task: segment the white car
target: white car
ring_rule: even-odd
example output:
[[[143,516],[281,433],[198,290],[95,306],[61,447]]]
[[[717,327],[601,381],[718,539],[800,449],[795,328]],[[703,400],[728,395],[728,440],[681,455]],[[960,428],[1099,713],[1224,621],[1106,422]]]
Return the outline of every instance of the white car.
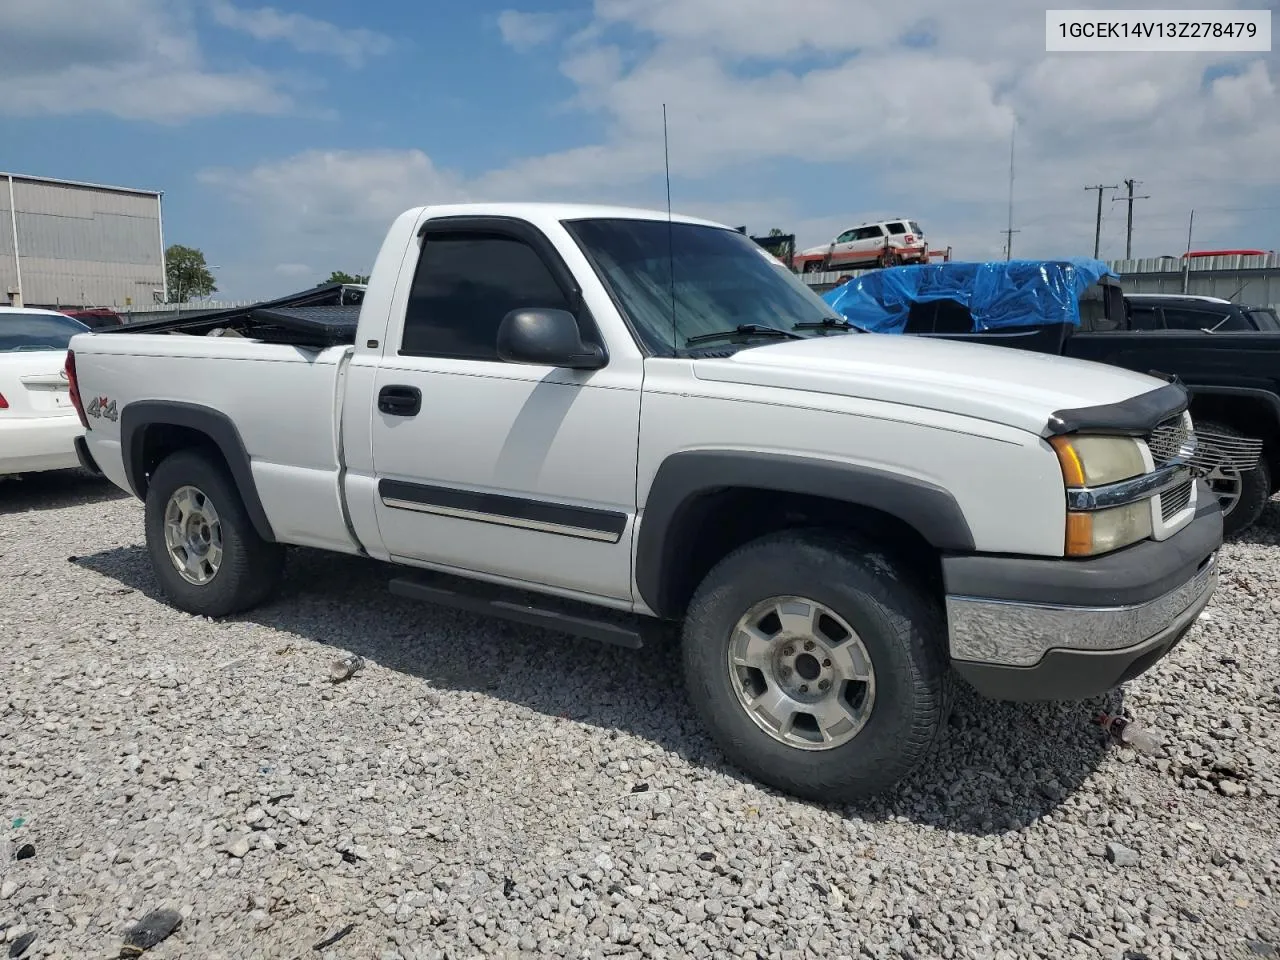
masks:
[[[70,398],[64,367],[70,338],[91,329],[83,323],[55,311],[0,306],[0,475],[28,473],[79,467],[74,441],[85,432]]]
[[[929,262],[928,244],[918,223],[908,217],[861,224],[842,233],[828,244],[806,249],[797,254],[794,260],[797,270],[808,273],[840,269]]]

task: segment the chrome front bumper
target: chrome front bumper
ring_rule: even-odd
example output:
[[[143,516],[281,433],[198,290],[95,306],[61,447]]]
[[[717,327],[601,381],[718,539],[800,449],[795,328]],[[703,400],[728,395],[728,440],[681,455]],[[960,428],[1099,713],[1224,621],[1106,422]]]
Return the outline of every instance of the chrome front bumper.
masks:
[[[1084,700],[1100,695],[1148,670],[1176,647],[1211,599],[1217,587],[1223,516],[1215,498],[1204,486],[1193,520],[1167,540],[1144,542],[1111,554],[1083,561],[976,554],[945,555],[942,560],[952,667],[982,695],[1001,700]]]
[[[1218,577],[1217,553],[1210,555],[1191,579],[1163,595],[1144,603],[1122,606],[1074,606],[999,600],[964,596],[946,596],[951,659],[1005,667],[1026,668],[1038,665],[1051,650],[1094,653],[1122,651],[1138,646],[1193,623],[1215,593]]]

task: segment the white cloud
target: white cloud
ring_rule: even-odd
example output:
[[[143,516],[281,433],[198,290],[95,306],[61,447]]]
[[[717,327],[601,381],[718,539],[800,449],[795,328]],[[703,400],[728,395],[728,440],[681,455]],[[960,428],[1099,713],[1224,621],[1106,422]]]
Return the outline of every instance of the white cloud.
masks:
[[[535,13],[528,13],[515,10],[504,10],[498,15],[497,22],[503,41],[517,51],[526,51],[550,41],[559,32],[561,19],[557,14],[545,12]]]
[[[252,214],[259,256],[253,256],[254,263],[229,263],[230,254],[219,254],[228,265],[227,290],[234,284],[239,296],[280,293],[296,288],[296,274],[281,279],[281,270],[265,270],[257,264],[279,262],[320,264],[314,272],[317,281],[336,269],[365,274],[372,267],[381,239],[394,217],[411,206],[469,199],[463,179],[440,169],[422,151],[367,151],[311,150],[282,160],[265,162],[247,171],[213,169],[200,172],[199,181],[236,201]]]
[[[230,74],[205,73],[197,69],[168,69],[162,64],[140,63],[97,67],[72,65],[52,75],[1,79],[5,93],[0,99],[0,112],[19,116],[79,114],[89,112],[108,113],[123,119],[169,123],[233,113],[273,115],[286,112],[294,106],[291,96],[277,88],[275,80],[256,70]]]
[[[311,150],[281,161],[263,163],[246,173],[219,169],[205,171],[199,175],[204,183],[224,188],[235,198],[273,212],[282,207],[292,211],[287,228],[303,234],[320,235],[355,224],[372,222],[388,225],[392,218],[411,205],[466,199],[462,178],[438,169],[426,154],[417,150],[350,151],[336,150]]]
[[[1246,211],[1266,191],[1280,187],[1280,103],[1274,57],[1199,54],[1045,54],[1042,11],[1019,0],[988,0],[978,18],[968,6],[935,0],[898,5],[847,0],[810,0],[801,13],[775,0],[596,0],[592,24],[564,41],[561,68],[575,89],[565,108],[590,115],[604,134],[586,143],[468,175],[440,170],[420,151],[305,154],[250,169],[235,189],[276,225],[301,210],[294,238],[312,244],[322,222],[341,233],[344,215],[363,226],[357,242],[374,244],[395,212],[435,199],[561,199],[661,203],[662,103],[669,104],[670,149],[676,207],[762,232],[773,226],[796,232],[801,244],[819,243],[861,219],[889,215],[915,216],[937,243],[967,258],[1000,255],[1006,216],[1009,132],[1019,118],[1014,252],[1029,256],[1092,252],[1095,203],[1085,184],[1143,180],[1135,216],[1137,254],[1180,252],[1190,208],[1197,207],[1197,236],[1280,247],[1280,232]],[[550,41],[553,20],[507,11],[498,22],[509,44],[525,47]],[[1104,196],[1103,256],[1122,256],[1124,208]],[[828,200],[800,202],[815,176],[828,185]],[[1202,79],[1210,66],[1228,70],[1208,84]],[[1242,223],[1254,233],[1230,235]]]
[[[1215,115],[1220,120],[1230,123],[1246,124],[1265,120],[1269,109],[1273,110],[1277,101],[1277,92],[1275,80],[1269,75],[1266,63],[1261,60],[1255,60],[1242,73],[1218,77],[1212,84],[1212,103]]]
[[[346,28],[299,13],[286,13],[271,7],[248,9],[238,7],[226,0],[213,0],[210,7],[214,20],[223,27],[242,32],[259,41],[277,41],[286,43],[301,53],[330,54],[338,57],[352,67],[360,67],[370,58],[383,55],[392,50],[393,42],[386,35],[363,28]]]
[[[228,113],[279,114],[294,108],[292,95],[279,80],[258,69],[218,70],[205,64],[193,27],[181,6],[157,0],[5,0],[0,5],[0,33],[5,47],[0,59],[0,113],[16,116],[59,115],[100,112],[131,120],[173,122]]]

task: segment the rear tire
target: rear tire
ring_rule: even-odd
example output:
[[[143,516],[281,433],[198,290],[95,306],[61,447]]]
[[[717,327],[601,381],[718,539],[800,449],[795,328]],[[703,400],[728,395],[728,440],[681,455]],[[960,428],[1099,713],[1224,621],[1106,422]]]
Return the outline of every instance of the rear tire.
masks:
[[[858,802],[889,790],[922,762],[943,730],[954,682],[945,653],[945,628],[939,604],[904,571],[871,545],[852,536],[824,531],[783,531],[749,543],[718,563],[697,589],[684,623],[683,652],[686,685],[692,706],[730,761],[755,779],[796,796],[820,802]],[[790,724],[776,720],[790,714]]]
[[[204,451],[184,450],[167,457],[154,471],[148,487],[145,508],[146,539],[152,567],[166,597],[175,606],[189,613],[211,617],[222,617],[256,607],[277,592],[283,576],[284,552],[283,546],[263,540],[254,529],[233,479],[222,463]]]
[[[1230,466],[1218,468],[1206,478],[1223,506],[1223,525],[1224,537],[1232,537],[1251,527],[1260,517],[1271,495],[1272,481],[1270,466],[1264,454],[1254,468],[1242,473]],[[1217,433],[1227,437],[1243,440],[1247,438],[1247,434],[1220,422],[1206,421],[1197,425],[1207,433]]]

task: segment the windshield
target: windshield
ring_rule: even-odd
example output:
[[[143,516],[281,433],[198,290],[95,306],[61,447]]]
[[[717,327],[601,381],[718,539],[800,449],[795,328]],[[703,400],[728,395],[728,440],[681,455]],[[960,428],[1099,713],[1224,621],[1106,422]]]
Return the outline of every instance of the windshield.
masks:
[[[1280,319],[1274,309],[1251,309],[1248,314],[1256,329],[1262,331],[1280,331]]]
[[[717,333],[732,334],[737,328],[756,325],[791,331],[795,325],[837,317],[830,307],[778,261],[744,235],[731,230],[707,226],[651,220],[612,218],[568,221],[563,224],[576,239],[619,304],[640,341],[653,354],[668,356],[689,354],[688,339]],[[744,345],[747,333],[713,344],[715,350]],[[750,346],[777,340],[760,338]],[[821,331],[810,331],[806,335],[822,335]],[[674,262],[674,311],[672,275]]]
[[[67,349],[71,336],[89,331],[89,327],[69,317],[34,313],[0,313],[0,353],[21,351],[52,350],[62,351]]]

